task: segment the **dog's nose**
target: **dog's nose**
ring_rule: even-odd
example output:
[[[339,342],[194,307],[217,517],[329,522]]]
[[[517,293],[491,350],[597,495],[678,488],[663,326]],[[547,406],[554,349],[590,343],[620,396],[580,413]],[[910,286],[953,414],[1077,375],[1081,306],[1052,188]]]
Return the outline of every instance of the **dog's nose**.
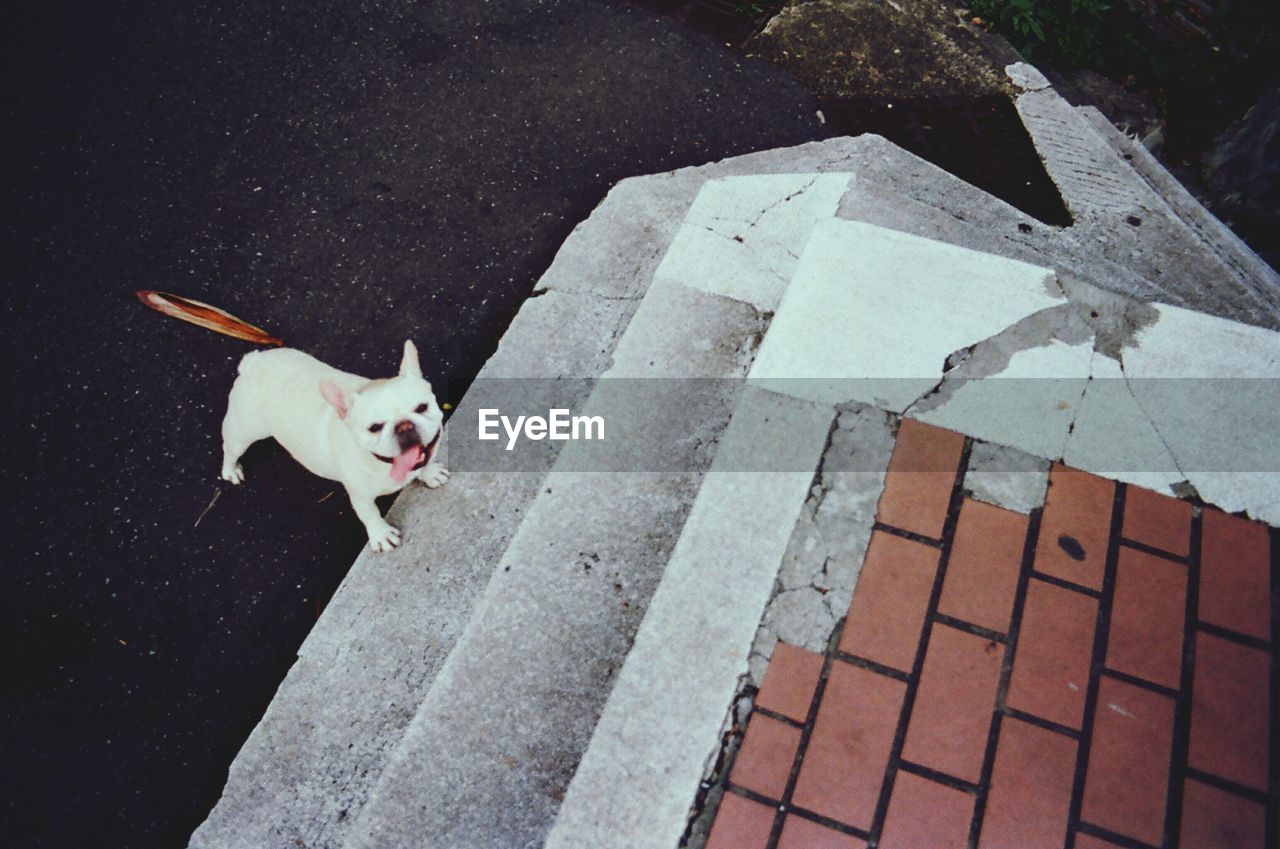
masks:
[[[406,433],[414,430],[414,425],[411,421],[405,420],[396,424],[394,430],[396,434]]]

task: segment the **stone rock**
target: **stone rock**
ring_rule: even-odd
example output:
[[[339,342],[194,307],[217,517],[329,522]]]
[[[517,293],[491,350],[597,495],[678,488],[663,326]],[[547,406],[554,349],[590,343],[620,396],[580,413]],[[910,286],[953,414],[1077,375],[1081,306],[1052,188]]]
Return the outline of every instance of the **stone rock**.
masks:
[[[1163,139],[1165,123],[1154,103],[1133,88],[1122,85],[1095,71],[1087,69],[1074,69],[1062,72],[1066,85],[1060,86],[1060,92],[1068,101],[1078,105],[1088,104],[1097,108],[1123,133],[1141,139],[1153,153],[1158,153],[1160,145],[1154,142]]]
[[[921,0],[823,0],[787,6],[747,48],[751,54],[764,56],[787,69],[822,98],[893,97],[898,99],[1007,93],[1011,88],[1000,72],[1008,56],[991,56],[991,44],[950,16],[947,5]]]
[[[1218,137],[1204,159],[1208,172],[1208,186],[1213,195],[1214,210],[1248,238],[1261,256],[1274,266],[1280,263],[1280,250],[1276,246],[1274,236],[1280,229],[1280,83],[1273,83],[1252,108]]]

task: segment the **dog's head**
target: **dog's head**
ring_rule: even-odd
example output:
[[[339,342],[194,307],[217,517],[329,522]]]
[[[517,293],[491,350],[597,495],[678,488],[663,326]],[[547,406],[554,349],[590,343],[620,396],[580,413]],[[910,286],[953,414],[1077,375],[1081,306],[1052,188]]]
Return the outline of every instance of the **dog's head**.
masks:
[[[427,464],[438,444],[443,416],[429,384],[422,375],[416,348],[411,341],[406,341],[399,374],[394,378],[371,381],[353,392],[327,379],[320,382],[320,393],[334,409],[358,445],[388,465],[390,475],[396,483],[403,483],[410,472]]]

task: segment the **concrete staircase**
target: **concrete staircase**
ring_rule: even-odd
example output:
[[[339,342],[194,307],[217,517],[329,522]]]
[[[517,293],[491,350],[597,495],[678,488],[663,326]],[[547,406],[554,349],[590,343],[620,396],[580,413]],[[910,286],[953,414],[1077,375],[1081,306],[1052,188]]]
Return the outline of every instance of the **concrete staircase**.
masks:
[[[1173,433],[1168,399],[1086,393],[1110,369],[1167,375],[1173,349],[1195,333],[1205,373],[1280,377],[1280,278],[1094,111],[1071,108],[1026,65],[1010,73],[1025,88],[1017,107],[1077,223],[1050,228],[874,136],[835,139],[622,182],[566,242],[450,422],[456,476],[444,490],[406,490],[392,510],[406,543],[390,555],[361,554],[313,631],[270,707],[231,767],[224,796],[191,839],[191,847],[675,847],[740,683],[785,553],[849,402],[927,419],[1044,457],[1108,465],[1100,446],[1124,423],[1134,448],[1168,473],[1146,486],[1193,482],[1204,498],[1276,521],[1275,475],[1248,481],[1183,466],[1200,437]],[[624,429],[625,458],[585,443],[545,444],[541,460],[507,467],[461,450],[482,405],[545,410],[548,391],[574,412],[601,415]],[[978,379],[1012,370],[1021,375],[1068,381],[1073,392],[1061,439],[1044,449],[1045,422],[1026,410],[1007,411],[994,423],[970,397]],[[1264,396],[1214,400],[1232,416],[1273,415]],[[921,359],[901,372],[867,370],[888,349],[890,363],[910,349]],[[1239,461],[1266,470],[1272,457]],[[627,474],[600,474],[604,462]]]

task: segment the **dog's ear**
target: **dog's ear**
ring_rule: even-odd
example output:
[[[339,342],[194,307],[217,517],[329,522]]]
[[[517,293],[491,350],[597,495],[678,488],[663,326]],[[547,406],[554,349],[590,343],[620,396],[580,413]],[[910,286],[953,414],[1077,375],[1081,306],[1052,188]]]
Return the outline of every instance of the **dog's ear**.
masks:
[[[349,412],[353,398],[353,393],[329,380],[321,380],[319,384],[320,391],[325,400],[337,411],[340,419],[345,419]]]
[[[404,350],[399,372],[400,376],[409,376],[417,378],[422,378],[422,373],[420,368],[418,352],[415,346],[411,340],[406,340],[404,346]]]

